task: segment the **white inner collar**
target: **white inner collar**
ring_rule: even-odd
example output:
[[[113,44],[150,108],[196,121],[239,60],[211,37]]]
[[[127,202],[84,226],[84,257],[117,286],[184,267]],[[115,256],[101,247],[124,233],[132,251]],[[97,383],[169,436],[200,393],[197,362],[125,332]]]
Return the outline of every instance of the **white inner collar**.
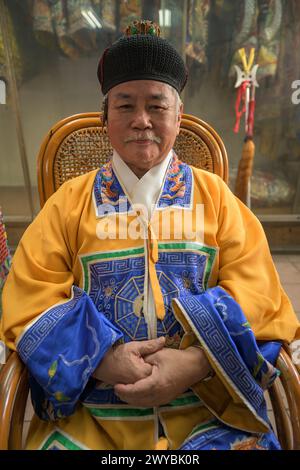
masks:
[[[156,203],[162,188],[166,171],[172,157],[172,149],[164,160],[149,170],[139,179],[123,160],[115,150],[113,151],[112,162],[113,168],[120,182],[126,191],[133,204],[142,204],[147,208],[148,214],[148,218],[150,218],[153,207]]]

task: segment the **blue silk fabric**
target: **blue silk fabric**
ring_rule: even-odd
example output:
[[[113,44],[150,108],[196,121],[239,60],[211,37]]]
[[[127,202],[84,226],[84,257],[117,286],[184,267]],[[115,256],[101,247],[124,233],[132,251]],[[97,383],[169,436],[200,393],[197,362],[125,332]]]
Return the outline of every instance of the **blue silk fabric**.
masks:
[[[209,354],[215,364],[234,386],[239,395],[251,410],[265,423],[269,424],[266,403],[264,397],[264,390],[271,386],[279,372],[273,365],[277,359],[281,346],[280,342],[257,342],[249,323],[237,302],[224,290],[219,287],[215,287],[200,295],[184,295],[176,300],[192,328],[203,347]],[[216,419],[211,422],[200,426],[199,429],[194,429],[192,435],[188,437],[181,448],[193,450],[200,449],[207,450],[211,449],[218,450],[232,449],[241,450],[280,450],[280,444],[271,429],[269,433],[253,434],[232,428]]]
[[[70,300],[53,307],[41,315],[23,335],[17,346],[19,354],[29,370],[33,405],[36,413],[42,420],[55,420],[73,414],[77,403],[92,374],[107,351],[114,343],[122,337],[122,333],[99,312],[90,298],[83,290],[73,286],[73,295]]]
[[[272,431],[268,433],[263,433],[256,435],[235,429],[224,424],[219,421],[215,420],[195,429],[192,434],[181,447],[180,450],[189,450],[193,451],[198,450],[275,450],[281,450],[280,445],[276,437]]]

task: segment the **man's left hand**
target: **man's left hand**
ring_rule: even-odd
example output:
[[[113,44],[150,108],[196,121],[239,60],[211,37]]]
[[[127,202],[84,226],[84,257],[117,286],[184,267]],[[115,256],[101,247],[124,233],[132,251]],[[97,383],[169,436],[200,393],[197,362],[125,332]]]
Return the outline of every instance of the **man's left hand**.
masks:
[[[168,348],[164,348],[156,353],[146,356],[144,360],[153,366],[151,375],[132,384],[116,384],[114,388],[116,395],[123,401],[133,406],[150,407],[158,406],[169,403],[187,390],[191,386],[207,376],[210,370],[210,366],[203,351],[199,348],[191,347],[185,350],[177,350]]]

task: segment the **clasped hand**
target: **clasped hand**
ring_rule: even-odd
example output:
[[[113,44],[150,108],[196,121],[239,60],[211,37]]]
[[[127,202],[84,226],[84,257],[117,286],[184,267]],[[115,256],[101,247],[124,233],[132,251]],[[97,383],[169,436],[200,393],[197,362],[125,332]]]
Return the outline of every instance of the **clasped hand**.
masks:
[[[94,373],[94,377],[105,382],[114,385],[115,394],[123,401],[133,406],[150,407],[158,406],[168,403],[177,397],[208,374],[210,366],[202,350],[198,348],[191,347],[184,350],[165,348],[165,338],[161,337],[157,339],[144,341],[135,341],[123,344],[109,350]]]

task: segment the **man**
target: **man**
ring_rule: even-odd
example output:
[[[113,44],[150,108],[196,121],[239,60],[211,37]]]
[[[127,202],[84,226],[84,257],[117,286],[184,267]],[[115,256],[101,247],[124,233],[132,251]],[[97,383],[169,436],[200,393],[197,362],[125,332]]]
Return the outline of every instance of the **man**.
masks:
[[[30,372],[32,397],[36,415],[33,420],[27,443],[27,449],[156,449],[162,436],[170,449],[275,449],[280,447],[269,427],[263,393],[277,375],[273,365],[280,346],[275,340],[291,342],[299,332],[299,326],[289,300],[282,289],[260,224],[250,211],[234,197],[225,184],[215,175],[190,167],[179,161],[172,148],[180,126],[182,107],[179,96],[187,77],[183,61],[173,47],[158,35],[158,28],[150,22],[139,22],[128,28],[127,34],[104,52],[99,64],[98,74],[105,100],[108,132],[114,151],[111,161],[98,170],[65,183],[48,201],[20,242],[4,292],[3,334],[9,347],[17,349]],[[258,348],[253,332],[258,340],[264,340]]]

